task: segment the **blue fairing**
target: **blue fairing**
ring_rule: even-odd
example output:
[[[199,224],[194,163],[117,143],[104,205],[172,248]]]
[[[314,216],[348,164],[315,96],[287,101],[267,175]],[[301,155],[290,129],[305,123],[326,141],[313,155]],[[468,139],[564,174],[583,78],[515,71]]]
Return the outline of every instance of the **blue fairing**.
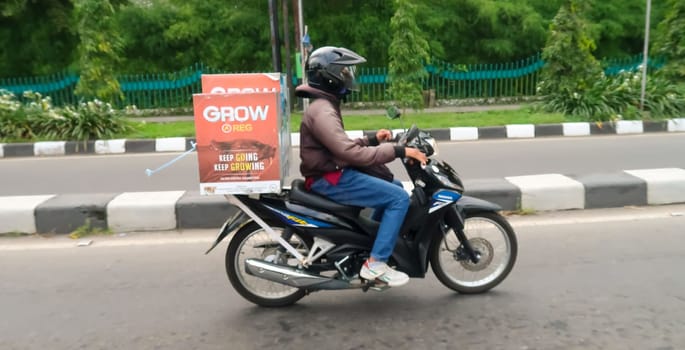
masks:
[[[453,203],[460,199],[462,196],[461,194],[455,191],[445,190],[440,190],[433,194],[432,198],[431,207],[428,213],[431,213],[443,207]]]

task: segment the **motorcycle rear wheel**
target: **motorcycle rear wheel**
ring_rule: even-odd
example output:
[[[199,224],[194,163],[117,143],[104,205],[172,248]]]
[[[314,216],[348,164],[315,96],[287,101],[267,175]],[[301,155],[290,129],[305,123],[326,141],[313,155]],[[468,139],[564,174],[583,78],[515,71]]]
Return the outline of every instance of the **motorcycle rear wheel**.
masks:
[[[227,275],[233,287],[242,297],[255,304],[266,307],[280,307],[294,304],[306,295],[305,290],[270,281],[248,274],[245,269],[245,260],[250,258],[259,259],[269,259],[274,257],[280,245],[260,226],[256,222],[251,222],[239,229],[228,245],[225,261]],[[289,243],[302,254],[306,256],[311,245],[294,233]],[[297,263],[291,253],[285,252],[278,261],[282,264],[296,267]],[[271,224],[270,226],[280,235],[284,229],[283,224]]]
[[[515,263],[517,255],[517,240],[513,229],[504,217],[497,213],[489,212],[481,212],[468,215],[465,220],[464,232],[471,245],[481,256],[479,262],[475,264],[469,260],[458,257],[457,249],[461,244],[456,235],[451,229],[432,245],[430,255],[431,267],[439,281],[449,288],[463,294],[473,294],[482,293],[491,289],[503,281],[511,271]]]

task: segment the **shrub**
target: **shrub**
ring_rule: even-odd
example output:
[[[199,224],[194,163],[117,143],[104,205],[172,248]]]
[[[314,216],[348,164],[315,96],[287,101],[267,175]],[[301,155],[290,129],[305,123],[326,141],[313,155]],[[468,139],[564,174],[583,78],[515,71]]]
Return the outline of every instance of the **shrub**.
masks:
[[[79,103],[75,106],[67,106],[63,108],[54,108],[49,97],[42,97],[39,93],[28,92],[23,95],[28,103],[21,103],[10,92],[0,92],[0,139],[11,140],[30,140],[38,138],[61,140],[70,140],[81,141],[110,138],[117,134],[129,131],[131,127],[124,117],[123,112],[113,109],[111,105],[97,100]]]
[[[69,106],[64,108],[63,113],[66,120],[65,126],[62,137],[71,140],[82,140],[105,139],[113,137],[116,134],[128,131],[130,127],[123,117],[123,113],[112,108],[111,104],[95,100],[81,103],[75,107]]]
[[[649,115],[643,115],[639,109],[641,89],[641,77],[639,73],[624,72],[612,77],[602,76],[582,93],[565,89],[551,93],[544,97],[540,105],[542,109],[548,112],[557,112],[572,116],[576,116],[588,121],[612,121],[624,119],[660,118],[680,118],[685,110],[685,94],[682,89],[657,76],[648,77],[644,106]]]
[[[22,103],[16,99],[15,95],[5,90],[0,91],[0,139],[14,139],[18,140],[31,139],[37,136],[40,132],[36,128],[36,120],[52,108],[49,98],[45,99],[40,96],[40,94],[30,92],[26,92],[24,96],[28,101],[28,103]]]

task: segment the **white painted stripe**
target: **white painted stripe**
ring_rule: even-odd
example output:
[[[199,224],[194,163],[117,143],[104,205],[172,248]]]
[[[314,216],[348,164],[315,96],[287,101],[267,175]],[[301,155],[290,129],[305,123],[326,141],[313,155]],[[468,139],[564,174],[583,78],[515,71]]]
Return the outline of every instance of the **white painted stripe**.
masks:
[[[622,120],[616,122],[616,130],[617,134],[643,133],[643,125],[642,121],[630,120]]]
[[[575,123],[562,123],[563,131],[563,136],[585,136],[590,135],[590,124],[585,122],[579,122]]]
[[[352,130],[350,131],[346,131],[346,133],[350,139],[354,139],[361,138],[364,136],[364,132],[361,130]]]
[[[299,146],[300,144],[300,133],[291,133],[291,146]]]
[[[0,158],[3,158],[4,156],[4,144],[0,143]]]
[[[176,221],[175,204],[186,191],[161,191],[159,192],[126,192],[119,195],[107,204],[107,219],[109,228],[116,232],[170,230],[176,229],[177,224]]]
[[[0,233],[18,232],[27,233],[36,233],[35,208],[42,203],[56,195],[35,195],[33,196],[14,196],[0,197]]]
[[[584,208],[585,202],[585,195],[584,186],[579,182],[568,177],[558,174],[542,174],[540,175],[506,177],[505,179],[519,188],[521,192],[521,209],[546,210],[580,209]]]
[[[47,142],[38,142],[34,143],[34,156],[48,156],[65,155],[65,147],[66,141],[49,141]]]
[[[158,152],[164,152],[181,151],[181,152],[186,150],[186,141],[185,137],[171,137],[169,138],[157,138],[155,142],[155,150]]]
[[[676,119],[672,119],[668,121],[668,131],[671,132],[685,132],[685,118],[678,118]]]
[[[535,125],[531,124],[511,124],[506,126],[506,132],[508,138],[535,138]]]
[[[450,130],[450,141],[467,140],[477,140],[479,136],[477,127],[451,127]]]
[[[628,170],[624,172],[642,179],[647,183],[647,198],[648,204],[658,204],[681,203],[685,203],[685,170],[677,168],[664,168],[660,169],[650,169]]]
[[[94,145],[95,149],[95,153],[100,154],[125,153],[125,145],[126,139],[115,139],[113,140],[97,140]]]

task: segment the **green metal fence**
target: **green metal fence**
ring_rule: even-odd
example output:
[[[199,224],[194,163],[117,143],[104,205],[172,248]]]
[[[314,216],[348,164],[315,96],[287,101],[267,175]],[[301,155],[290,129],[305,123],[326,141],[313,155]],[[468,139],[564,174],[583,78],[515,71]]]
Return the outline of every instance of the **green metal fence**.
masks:
[[[424,90],[433,90],[437,99],[492,98],[527,96],[534,96],[539,74],[544,64],[540,53],[519,61],[497,64],[456,65],[438,60],[434,60],[425,67],[428,76],[423,82]],[[125,100],[124,105],[134,105],[141,109],[156,108],[192,107],[192,94],[201,92],[201,74],[225,73],[199,63],[180,71],[169,73],[126,75],[118,77]],[[20,97],[24,91],[34,91],[50,97],[55,105],[60,106],[78,103],[78,99],[73,92],[78,80],[78,74],[65,72],[48,76],[38,77],[0,79],[0,89],[8,90]],[[348,97],[350,102],[371,102],[388,100],[387,90],[389,86],[387,69],[360,67],[358,78],[360,90]],[[642,63],[642,55],[637,55],[629,58],[604,61],[605,73],[611,75],[623,71],[636,71]],[[650,68],[660,68],[664,62],[658,59],[650,59],[649,64]]]

